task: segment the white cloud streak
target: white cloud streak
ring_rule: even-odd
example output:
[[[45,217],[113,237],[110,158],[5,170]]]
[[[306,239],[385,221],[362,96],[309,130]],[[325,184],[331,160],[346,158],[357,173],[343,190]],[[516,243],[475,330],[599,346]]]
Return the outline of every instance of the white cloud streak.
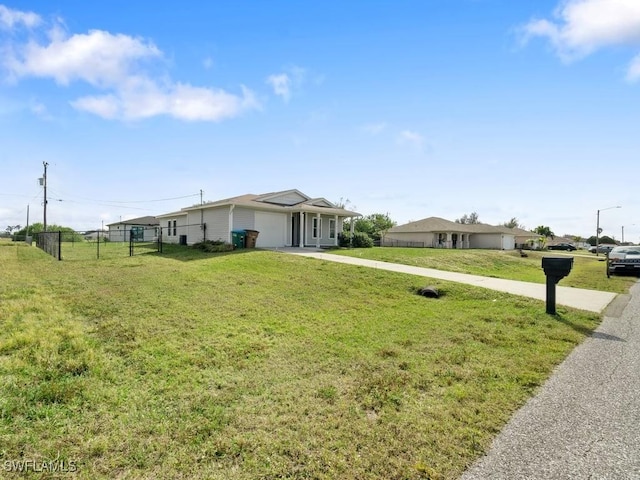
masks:
[[[285,102],[289,101],[291,97],[291,80],[285,72],[281,74],[277,74],[271,75],[267,78],[267,82],[273,89],[275,95],[282,97]]]
[[[421,149],[423,145],[424,140],[423,136],[416,132],[406,130],[399,133],[398,142],[402,145],[411,145]]]
[[[542,37],[548,39],[561,59],[567,62],[582,58],[600,49],[617,45],[637,45],[640,40],[640,0],[566,0],[557,7],[554,13],[554,20],[540,19],[532,20],[522,28],[523,38],[525,43],[534,37]],[[638,72],[638,61],[636,57],[629,67],[627,74],[627,80],[637,80],[640,76]]]
[[[97,89],[100,93],[79,98],[70,102],[74,108],[108,119],[117,120],[138,120],[163,115],[186,121],[218,121],[237,116],[247,110],[261,108],[252,91],[241,85],[241,95],[236,95],[217,88],[193,86],[189,84],[153,77],[148,72],[148,63],[162,61],[164,55],[152,42],[139,38],[94,29],[86,34],[67,35],[58,24],[47,32],[47,39],[44,43],[31,39],[23,43],[10,45],[2,64],[11,77],[18,80],[27,77],[52,78],[58,85],[67,86],[74,82],[83,82]],[[39,23],[30,14],[4,8],[0,10],[0,18],[4,26],[13,27],[19,22],[33,26]]]
[[[274,94],[282,98],[285,102],[289,102],[293,95],[293,93],[301,88],[305,81],[307,76],[307,72],[304,68],[293,66],[288,68],[283,72],[267,76],[266,83],[272,87]]]
[[[40,16],[32,12],[24,12],[10,9],[3,5],[0,5],[0,28],[13,29],[20,25],[22,25],[28,28],[33,28],[39,25],[41,22]]]

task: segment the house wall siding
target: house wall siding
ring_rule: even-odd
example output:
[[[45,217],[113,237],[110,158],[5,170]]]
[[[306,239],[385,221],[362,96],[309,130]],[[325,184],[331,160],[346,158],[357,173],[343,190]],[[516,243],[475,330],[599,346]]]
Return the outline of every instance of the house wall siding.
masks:
[[[505,249],[510,250],[515,248],[514,236],[510,235],[491,234],[473,233],[470,238],[470,248],[491,249]]]
[[[206,225],[206,239],[214,241],[219,240],[227,242],[229,241],[229,206],[210,209],[205,209],[203,215],[203,220]],[[200,212],[194,212],[194,214],[198,215],[198,223]],[[195,227],[199,229],[201,227],[197,226]]]
[[[384,245],[391,245],[395,242],[402,242],[423,243],[425,247],[430,247],[434,246],[434,234],[430,232],[398,232],[390,233],[388,232],[384,237]]]
[[[236,207],[233,211],[233,226],[232,230],[255,229],[255,211],[247,208],[240,208]]]

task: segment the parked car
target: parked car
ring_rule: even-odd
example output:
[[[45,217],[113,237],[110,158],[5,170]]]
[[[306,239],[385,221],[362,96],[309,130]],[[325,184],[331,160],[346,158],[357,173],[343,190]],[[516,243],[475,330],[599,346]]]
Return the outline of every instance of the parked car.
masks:
[[[600,244],[599,246],[598,244],[597,252],[600,253],[607,253],[611,251],[617,245],[609,244]],[[596,248],[595,246],[591,246],[588,251],[591,253],[596,253]]]
[[[609,274],[616,274],[621,273],[632,274],[640,276],[640,245],[628,245],[626,246],[616,246],[608,253],[608,264],[607,266]]]
[[[557,243],[559,244],[549,245],[547,248],[550,250],[557,250],[574,251],[578,249],[573,245],[568,243],[567,243]]]

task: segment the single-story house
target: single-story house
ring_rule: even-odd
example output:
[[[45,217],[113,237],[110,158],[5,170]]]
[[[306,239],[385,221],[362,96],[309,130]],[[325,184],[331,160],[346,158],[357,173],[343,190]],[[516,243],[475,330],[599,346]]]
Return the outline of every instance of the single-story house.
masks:
[[[516,227],[512,229],[515,235],[515,240],[516,248],[520,249],[524,249],[537,250],[542,248],[545,244],[546,238],[542,235]]]
[[[353,219],[361,214],[337,206],[324,198],[312,198],[295,189],[258,195],[249,194],[196,205],[184,208],[177,212],[158,215],[157,218],[160,222],[162,241],[168,243],[194,244],[205,240],[233,242],[233,233],[242,230],[253,230],[258,232],[255,246],[259,248],[296,247],[318,247],[338,245],[338,234],[342,232],[345,219]]]
[[[108,233],[107,238],[111,241],[117,242],[142,241],[152,241],[157,240],[159,223],[157,218],[153,216],[146,216],[117,222],[107,225],[108,229]]]
[[[430,217],[424,219],[393,227],[384,234],[381,244],[383,246],[406,246],[440,248],[468,249],[472,248],[510,250],[515,249],[515,235],[512,229],[502,226],[494,226],[480,223],[476,224],[461,224],[437,217]]]

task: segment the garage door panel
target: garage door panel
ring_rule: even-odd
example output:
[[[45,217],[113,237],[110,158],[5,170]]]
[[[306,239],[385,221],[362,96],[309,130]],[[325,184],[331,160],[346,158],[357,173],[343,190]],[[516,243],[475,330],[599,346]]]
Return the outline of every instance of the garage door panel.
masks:
[[[255,228],[259,233],[255,247],[263,248],[274,247],[281,247],[285,246],[286,240],[286,234],[287,216],[283,214],[264,212],[255,212]]]

